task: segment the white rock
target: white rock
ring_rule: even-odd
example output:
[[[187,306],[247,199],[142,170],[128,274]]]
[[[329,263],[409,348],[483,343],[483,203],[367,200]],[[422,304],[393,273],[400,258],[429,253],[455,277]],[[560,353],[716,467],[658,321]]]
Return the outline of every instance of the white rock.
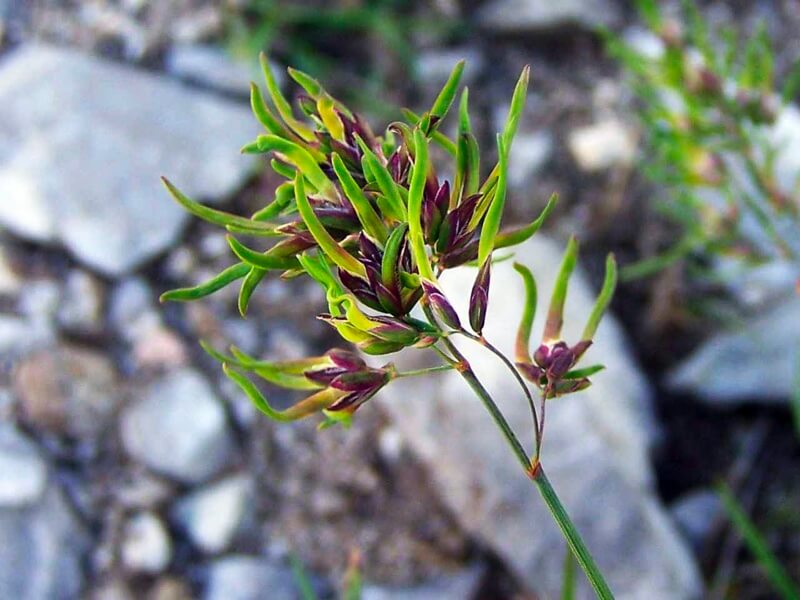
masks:
[[[577,26],[593,29],[600,25],[608,26],[617,23],[621,16],[617,3],[609,0],[561,0],[557,2],[550,0],[495,0],[482,8],[477,19],[483,26],[502,32],[530,32],[551,30],[571,26]]]
[[[203,596],[205,600],[292,600],[297,597],[297,584],[291,571],[287,568],[254,556],[236,555],[229,555],[212,563],[209,568],[207,585]]]
[[[27,44],[6,58],[0,66],[0,126],[4,132],[0,153],[0,223],[19,235],[38,242],[60,242],[79,260],[106,275],[116,276],[134,269],[172,244],[189,215],[170,199],[157,178],[166,174],[189,196],[208,201],[225,197],[243,183],[253,162],[240,156],[239,148],[258,131],[247,109],[218,98],[186,89],[180,84],[63,48]]]
[[[170,374],[158,380],[144,393],[143,398],[125,409],[121,419],[121,434],[124,447],[130,456],[152,469],[182,481],[194,483],[206,480],[226,465],[232,453],[232,440],[222,405],[205,379],[197,371],[187,368]]]
[[[51,484],[35,504],[14,508],[0,508],[0,599],[43,600],[80,597],[83,581],[83,563],[88,546],[87,536],[58,488]]]
[[[654,434],[648,387],[613,318],[605,318],[584,364],[603,363],[608,369],[594,376],[594,385],[582,393],[548,403],[543,463],[553,484],[619,598],[693,598],[699,591],[700,581],[697,568],[654,493],[647,449]],[[401,380],[382,391],[380,400],[417,455],[425,462],[442,497],[462,526],[499,554],[530,587],[546,595],[557,595],[560,588],[564,541],[533,485],[524,474],[477,398],[457,374],[451,373]],[[507,261],[494,266],[485,336],[503,351],[512,352],[524,295],[522,282]],[[524,444],[532,438],[528,403],[501,364],[472,343],[462,348]],[[531,267],[536,276],[541,300],[549,298],[563,246],[539,235],[515,250],[517,260]],[[571,282],[565,313],[564,336],[569,343],[577,341],[595,297],[579,271]],[[446,273],[441,284],[465,321],[467,300],[476,271],[461,269]],[[412,368],[427,364],[422,353],[396,356],[399,368]],[[541,332],[545,310],[539,310],[533,332]],[[588,587],[583,589],[580,597],[589,597]]]
[[[48,324],[40,321],[32,321],[12,316],[0,314],[0,355],[9,355],[17,357],[35,349],[48,345],[54,337],[54,332]]]
[[[180,78],[205,86],[230,93],[242,95],[249,95],[250,81],[260,81],[261,77],[257,64],[250,65],[234,60],[222,49],[213,45],[199,44],[178,44],[171,47],[165,58],[165,67],[168,72]]]
[[[176,518],[186,531],[194,544],[203,551],[210,554],[218,553],[227,548],[242,524],[250,504],[253,482],[249,476],[243,474],[231,477],[197,490],[180,501],[175,508]]]
[[[795,388],[800,360],[798,345],[800,338],[800,298],[791,297],[748,321],[739,329],[713,335],[668,375],[667,382],[671,389],[692,391],[705,401],[714,404],[732,404],[744,401],[767,403],[787,402]]]
[[[137,277],[124,279],[112,291],[110,296],[108,313],[110,322],[115,329],[120,332],[125,339],[130,342],[140,338],[143,333],[152,327],[160,324],[160,319],[155,311],[153,291],[144,279]]]
[[[161,572],[166,568],[172,558],[172,543],[168,533],[161,520],[151,512],[140,512],[129,518],[124,527],[123,536],[120,552],[122,563],[130,571],[154,574]]]
[[[0,423],[0,508],[24,506],[33,503],[39,499],[44,492],[47,482],[47,467],[35,446],[9,423]]]
[[[515,189],[531,183],[532,179],[550,159],[553,149],[552,133],[544,130],[530,133],[520,132],[514,139],[512,150],[509,159],[508,172],[509,184]]]
[[[568,147],[573,157],[581,169],[588,172],[601,171],[616,166],[626,166],[632,164],[636,156],[637,148],[636,134],[630,127],[616,119],[609,119],[571,131],[568,140]]]
[[[701,552],[704,546],[724,515],[724,510],[719,495],[713,491],[700,489],[683,495],[670,506],[670,513],[680,530],[698,554],[702,556]]]
[[[441,87],[445,82],[458,61],[465,60],[465,65],[461,81],[465,85],[471,84],[484,67],[484,61],[482,53],[478,49],[471,47],[457,47],[459,48],[434,49],[423,51],[417,57],[416,68],[420,80],[431,85]]]
[[[102,316],[104,297],[104,290],[101,282],[90,274],[82,270],[75,269],[69,273],[66,280],[57,315],[58,323],[66,329],[86,333],[95,333],[102,329]]]

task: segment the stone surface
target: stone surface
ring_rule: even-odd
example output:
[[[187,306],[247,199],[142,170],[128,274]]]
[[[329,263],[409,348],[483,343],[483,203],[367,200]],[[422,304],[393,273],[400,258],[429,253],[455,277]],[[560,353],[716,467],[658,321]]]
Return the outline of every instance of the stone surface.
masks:
[[[294,600],[299,597],[296,582],[290,569],[254,556],[230,555],[216,561],[209,566],[204,596],[204,600]]]
[[[232,439],[222,405],[206,380],[196,370],[186,368],[169,374],[158,380],[144,393],[142,398],[125,409],[121,418],[121,434],[124,447],[128,454],[148,467],[179,480],[192,483],[204,481],[219,471],[228,461],[232,453]]]
[[[616,166],[627,166],[632,164],[636,156],[637,147],[636,136],[630,127],[614,118],[602,121],[571,131],[568,138],[568,147],[574,159],[582,170],[589,172],[597,172]]]
[[[44,431],[67,435],[80,440],[96,438],[105,430],[120,402],[120,393],[115,369],[108,358],[94,351],[70,345],[61,345],[30,355],[20,362],[14,374],[14,386],[19,398],[22,418],[28,423]]]
[[[547,473],[619,598],[692,598],[699,592],[700,580],[695,564],[654,493],[647,448],[654,435],[648,387],[613,318],[605,318],[584,363],[604,362],[608,369],[594,376],[594,385],[584,392],[548,403],[543,460]],[[410,446],[429,467],[434,484],[462,526],[499,554],[530,587],[548,595],[557,595],[560,585],[563,539],[531,482],[525,476],[486,412],[457,373],[447,373],[431,377],[400,380],[381,392],[379,401],[387,409]],[[523,296],[523,284],[509,262],[498,263],[493,269],[486,337],[504,351],[512,352]],[[462,346],[477,373],[525,444],[530,438],[531,423],[528,405],[502,365],[473,344]],[[516,249],[516,259],[532,268],[537,279],[540,298],[548,299],[563,247],[540,234]],[[564,334],[568,342],[577,341],[595,297],[579,271],[571,282],[566,308]],[[465,321],[466,304],[476,271],[462,268],[445,274],[442,285]],[[427,364],[423,352],[395,357],[401,369]],[[541,332],[545,311],[539,308],[533,332]],[[580,597],[592,597],[586,587]]]
[[[35,446],[9,423],[0,423],[0,509],[23,506],[36,502],[43,495],[47,482],[47,466]]]
[[[104,287],[98,279],[85,271],[76,269],[70,272],[66,279],[57,315],[58,324],[65,330],[82,334],[96,334],[102,330],[102,324],[104,296]]]
[[[130,271],[171,245],[189,216],[167,196],[157,177],[168,175],[188,195],[207,202],[223,197],[241,185],[252,163],[240,155],[238,149],[258,131],[247,109],[151,75],[68,50],[29,44],[12,53],[0,66],[0,198],[0,223],[18,235],[34,241],[60,243],[79,260],[103,274],[114,276]]]
[[[670,507],[670,514],[680,530],[699,557],[705,544],[725,514],[719,495],[712,490],[700,489],[685,494],[676,500]]]
[[[553,150],[553,142],[552,135],[547,131],[543,130],[529,133],[521,132],[515,136],[512,152],[509,157],[508,173],[509,185],[513,188],[521,188],[530,183],[535,176],[551,157]]]
[[[198,490],[179,501],[175,508],[175,517],[188,534],[195,546],[209,554],[217,553],[227,548],[243,522],[251,502],[253,483],[249,476],[242,474],[228,478]]]
[[[768,403],[787,402],[796,384],[800,362],[798,341],[800,337],[800,298],[791,297],[747,322],[741,328],[713,335],[671,372],[666,379],[668,386],[674,390],[691,391],[705,401],[716,404],[731,404],[743,401]]]
[[[150,512],[135,513],[125,524],[121,545],[120,554],[123,565],[131,572],[158,573],[164,570],[170,562],[172,554],[172,543],[168,533],[163,523],[157,516]]]
[[[608,26],[615,24],[620,20],[621,14],[617,3],[612,0],[562,0],[555,2],[548,0],[495,0],[483,8],[479,13],[477,19],[484,27],[503,32],[537,32],[563,28],[569,26],[577,26],[589,29],[593,29],[601,25]]]
[[[33,321],[0,313],[0,356],[18,357],[30,351],[47,345],[54,338],[54,332],[48,324],[40,321]]]
[[[0,597],[18,600],[67,600],[79,597],[83,579],[81,562],[88,545],[87,536],[58,488],[50,483],[35,503],[16,508],[0,507]]]
[[[240,95],[249,96],[250,81],[261,81],[260,71],[257,64],[249,66],[241,62],[233,60],[223,49],[211,45],[199,44],[178,44],[171,47],[165,58],[165,68],[171,74],[196,84],[222,91]]]
[[[470,600],[476,597],[485,574],[485,568],[481,565],[477,565],[452,573],[445,574],[432,580],[408,587],[394,587],[371,585],[365,585],[362,590],[361,600]]]

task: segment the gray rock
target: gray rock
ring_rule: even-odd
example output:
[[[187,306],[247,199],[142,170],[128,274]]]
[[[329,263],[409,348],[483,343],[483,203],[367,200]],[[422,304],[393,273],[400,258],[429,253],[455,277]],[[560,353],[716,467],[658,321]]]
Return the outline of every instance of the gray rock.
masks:
[[[242,62],[234,60],[222,49],[216,46],[201,44],[176,44],[170,49],[165,58],[165,66],[168,72],[173,75],[199,85],[226,92],[240,95],[249,96],[250,81],[259,81],[261,76],[257,65],[247,65]]]
[[[117,376],[113,365],[107,357],[96,352],[75,346],[59,345],[52,348],[35,353],[20,361],[14,375],[14,386],[19,398],[22,418],[28,423],[43,431],[70,436],[79,440],[94,439],[106,430],[120,402]]]
[[[562,0],[558,2],[547,0],[494,0],[480,11],[477,18],[481,25],[494,30],[504,32],[537,32],[575,26],[591,29],[601,26],[610,26],[619,22],[621,15],[618,5],[612,0]]]
[[[9,423],[0,423],[0,510],[10,507],[18,507],[34,503],[43,495],[47,481],[47,466],[35,446]]]
[[[701,589],[697,568],[654,493],[647,449],[655,434],[648,387],[613,317],[604,319],[584,364],[605,363],[607,370],[594,376],[594,385],[582,393],[548,403],[543,463],[553,484],[619,598],[692,598]],[[428,467],[435,485],[461,525],[500,555],[528,586],[546,595],[558,595],[564,540],[530,481],[525,476],[482,405],[456,373],[446,373],[434,377],[402,379],[381,392],[382,402],[409,444]],[[485,336],[502,350],[511,353],[524,294],[522,283],[508,261],[494,267]],[[531,423],[528,405],[502,365],[473,344],[460,345],[524,444],[529,442]],[[516,259],[531,267],[537,279],[540,298],[549,298],[563,246],[540,235],[516,249]],[[568,342],[577,341],[595,297],[579,271],[571,283],[565,314],[564,336]],[[462,268],[446,273],[441,284],[461,315],[466,315],[466,304],[476,271]],[[407,353],[396,358],[400,369],[428,365],[423,353]],[[545,310],[538,310],[534,331],[541,331]],[[588,587],[579,596],[590,597]]]
[[[471,85],[482,70],[485,62],[482,53],[474,47],[460,47],[443,49],[439,48],[423,51],[417,56],[416,67],[418,77],[425,85],[429,85],[439,90],[446,80],[458,61],[465,60],[465,65],[461,80],[463,85]]]
[[[616,119],[612,118],[594,124],[571,131],[568,138],[568,147],[575,161],[582,170],[588,172],[597,172],[617,166],[630,166],[635,159],[637,150],[637,141],[635,132],[628,126]]]
[[[24,285],[17,300],[17,308],[20,313],[32,321],[49,324],[55,321],[62,293],[58,283],[49,279],[37,279],[28,282]]]
[[[66,330],[81,333],[98,333],[102,328],[104,289],[102,283],[95,277],[85,271],[76,269],[70,272],[67,276],[57,315],[58,324]]]
[[[48,324],[40,321],[30,321],[25,319],[4,314],[0,314],[0,357],[10,356],[16,358],[35,349],[48,345],[54,337],[54,331]]]
[[[170,562],[172,555],[172,543],[168,533],[163,523],[157,516],[150,512],[142,512],[132,515],[125,524],[121,543],[120,554],[123,565],[131,572],[140,572],[153,574],[162,572]]]
[[[550,159],[553,151],[553,140],[550,131],[543,130],[529,133],[521,132],[514,138],[513,149],[509,157],[508,173],[509,185],[517,189],[530,184],[532,179]]]
[[[208,570],[208,577],[204,596],[204,600],[294,600],[299,597],[294,576],[289,568],[254,556],[230,555],[212,563]]]
[[[470,600],[476,597],[485,574],[485,567],[479,564],[453,573],[445,574],[417,585],[405,587],[394,587],[369,585],[363,586],[361,600]]]
[[[724,510],[718,494],[711,490],[702,489],[687,493],[676,500],[670,507],[670,514],[680,530],[698,554],[702,551],[703,547],[724,515]]]
[[[121,420],[121,434],[124,447],[128,454],[148,467],[181,481],[196,483],[206,480],[227,464],[232,454],[232,439],[222,405],[205,379],[196,370],[186,368],[167,375],[157,381],[146,391],[141,399],[124,410]]]
[[[142,333],[160,323],[160,319],[154,307],[154,294],[147,282],[143,278],[133,277],[124,280],[114,287],[110,295],[108,317],[111,324],[128,342],[132,341],[140,337]]]
[[[705,401],[714,404],[733,404],[743,401],[770,403],[788,402],[795,385],[800,367],[800,345],[800,298],[791,297],[750,320],[738,329],[713,335],[671,372],[666,379],[668,385],[672,390],[691,391]]]
[[[68,50],[28,44],[4,60],[0,68],[0,190],[0,196],[9,200],[0,204],[0,223],[21,236],[34,241],[62,243],[77,259],[106,275],[117,276],[134,269],[172,244],[189,216],[166,195],[157,178],[166,174],[190,196],[209,201],[222,198],[237,188],[247,175],[252,162],[241,157],[237,150],[258,131],[247,109],[151,75]]]
[[[242,525],[251,503],[253,480],[248,476],[243,474],[233,476],[200,489],[179,501],[175,508],[175,517],[186,531],[194,544],[203,551],[210,554],[218,553],[227,548]]]
[[[51,483],[36,503],[17,508],[0,508],[0,597],[18,600],[70,600],[79,596],[83,580],[81,561],[88,547],[87,536],[59,490]]]

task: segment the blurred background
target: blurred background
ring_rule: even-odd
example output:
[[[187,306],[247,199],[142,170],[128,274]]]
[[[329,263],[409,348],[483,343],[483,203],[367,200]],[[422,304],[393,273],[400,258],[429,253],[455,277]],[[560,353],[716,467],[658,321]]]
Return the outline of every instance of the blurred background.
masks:
[[[607,31],[651,57],[672,39],[622,0],[334,0],[326,3],[273,0],[0,0],[0,598],[280,599],[340,596],[346,574],[361,573],[364,599],[486,599],[558,597],[564,576],[564,545],[476,400],[445,376],[413,389],[387,390],[359,411],[352,428],[316,431],[314,422],[278,426],[260,417],[197,344],[199,338],[273,359],[316,355],[337,341],[315,318],[325,299],[309,281],[269,281],[257,288],[246,321],[237,316],[235,289],[189,305],[157,303],[164,290],[200,283],[232,262],[222,230],[192,219],[171,201],[157,179],[165,174],[191,197],[246,215],[270,201],[275,183],[262,161],[238,153],[259,131],[249,112],[249,81],[259,81],[257,53],[267,49],[278,72],[290,65],[310,72],[381,131],[406,106],[421,112],[429,106],[456,61],[464,57],[475,128],[489,165],[516,78],[525,63],[533,67],[529,95],[510,161],[509,223],[535,219],[553,191],[562,199],[543,232],[517,252],[547,288],[570,232],[583,242],[572,310],[580,322],[601,282],[605,254],[613,250],[624,267],[686,247],[658,266],[622,281],[594,352],[609,368],[588,391],[553,409],[547,440],[553,480],[620,598],[792,598],[790,578],[800,581],[800,432],[799,385],[800,308],[796,260],[760,260],[743,274],[709,245],[681,245],[687,227],[657,203],[675,192],[674,180],[652,174],[660,128],[648,120],[628,62],[608,52]],[[773,48],[771,85],[792,80],[800,48],[800,1],[742,0],[697,3],[698,15],[713,28],[735,28],[747,35],[762,27]],[[785,159],[773,161],[792,183],[785,195],[796,208],[800,118],[787,91],[768,121],[780,130]],[[495,331],[513,331],[518,318],[515,298],[489,319]],[[496,295],[513,285],[509,261],[493,280]],[[438,431],[423,419],[426,404],[438,403],[432,416],[451,425]],[[800,239],[796,221],[780,231],[790,245]],[[664,14],[680,16],[680,2],[664,2]],[[402,402],[412,395],[418,401],[410,417]]]

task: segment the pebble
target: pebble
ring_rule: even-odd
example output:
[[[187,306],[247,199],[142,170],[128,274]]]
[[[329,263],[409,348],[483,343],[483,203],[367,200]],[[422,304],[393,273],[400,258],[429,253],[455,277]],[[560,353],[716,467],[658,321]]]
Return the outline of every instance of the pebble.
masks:
[[[23,435],[9,422],[0,423],[0,510],[5,508],[25,506],[35,502],[43,495],[47,482],[47,467],[39,452],[32,442]]]
[[[630,127],[616,119],[609,119],[576,129],[569,133],[568,146],[573,158],[581,169],[586,172],[596,172],[619,166],[630,166],[636,158],[637,146],[636,134]]]
[[[172,75],[198,85],[220,91],[243,96],[250,96],[250,81],[260,81],[261,77],[257,63],[249,65],[235,60],[221,48],[212,45],[202,44],[175,44],[170,48],[165,58],[165,69]]]
[[[123,565],[131,572],[154,574],[162,572],[168,565],[172,556],[172,543],[168,533],[162,521],[154,514],[150,512],[139,512],[130,517],[124,525],[123,538],[121,542],[120,554]]]
[[[19,398],[22,418],[28,423],[41,430],[60,435],[66,435],[78,440],[93,440],[106,430],[121,400],[116,372],[110,360],[98,352],[73,345],[60,344],[54,347],[32,354],[21,361],[14,374],[14,388]]]
[[[187,483],[198,483],[204,481],[221,470],[232,457],[233,443],[222,404],[204,377],[194,369],[185,368],[166,375],[154,382],[142,395],[141,399],[126,407],[121,417],[121,435],[124,449],[131,457],[157,472]]]
[[[673,502],[670,508],[670,513],[673,519],[696,553],[700,555],[704,546],[724,515],[724,511],[719,495],[712,490],[702,489],[688,492]]]
[[[229,555],[214,562],[209,565],[204,600],[294,600],[297,596],[297,585],[294,575],[288,567],[270,562],[259,557],[243,555]]]
[[[186,531],[194,545],[207,554],[219,553],[227,548],[242,525],[251,503],[253,484],[252,478],[245,474],[230,477],[199,489],[180,500],[175,507],[174,512],[175,518]]]
[[[619,22],[622,16],[617,2],[610,0],[561,0],[557,2],[542,0],[495,0],[484,5],[479,11],[477,19],[481,26],[502,33],[515,33],[553,31],[572,26],[593,30],[599,26],[612,26]]]
[[[68,274],[61,297],[57,315],[58,324],[67,331],[81,333],[97,333],[102,330],[103,322],[104,286],[98,279],[86,271],[75,269]]]

